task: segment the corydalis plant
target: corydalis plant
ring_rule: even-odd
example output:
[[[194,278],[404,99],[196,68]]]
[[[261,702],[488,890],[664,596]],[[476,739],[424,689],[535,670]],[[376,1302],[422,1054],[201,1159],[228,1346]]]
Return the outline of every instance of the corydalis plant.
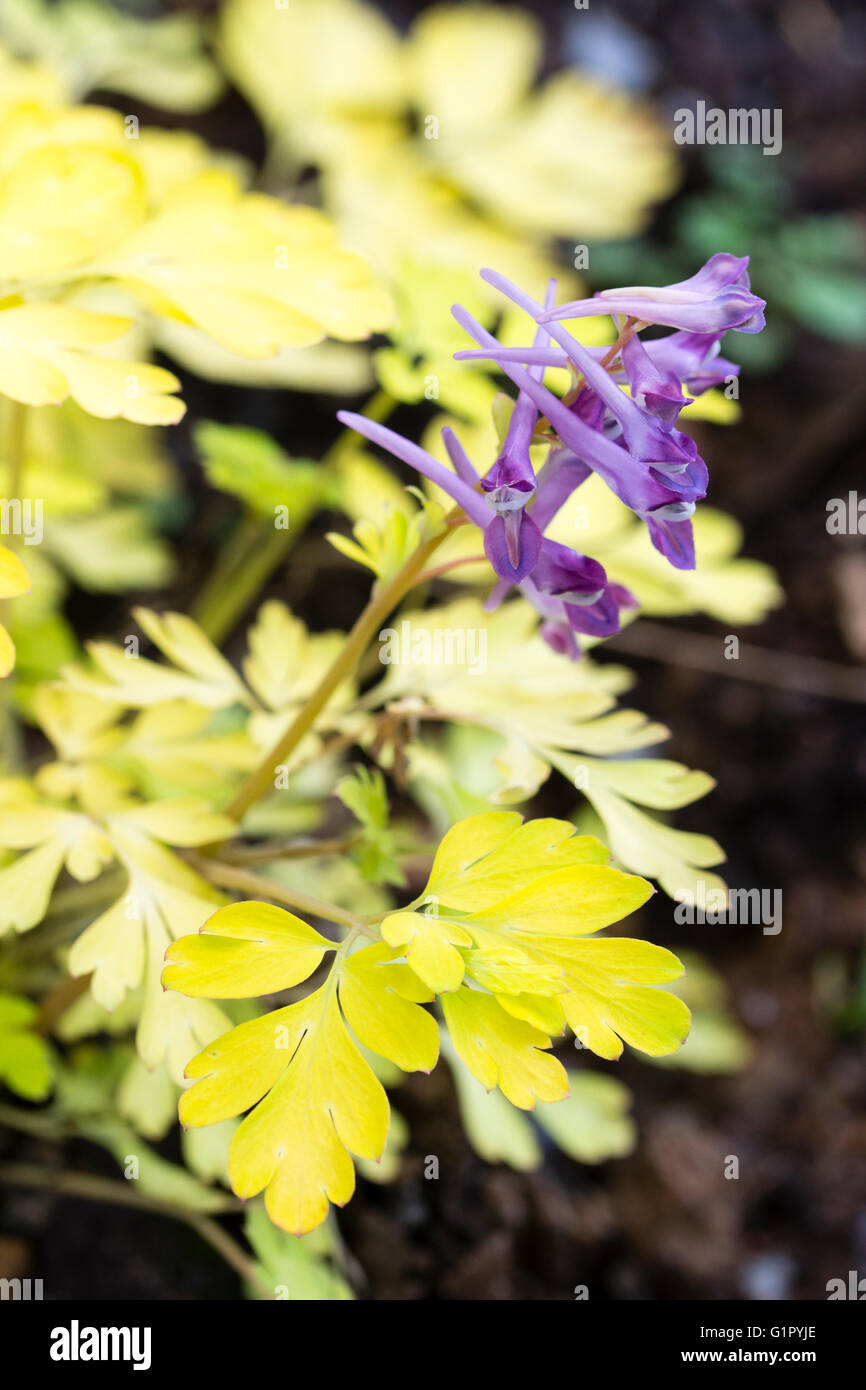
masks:
[[[222,910],[204,926],[205,938],[184,938],[169,948],[164,984],[194,997],[240,997],[291,988],[311,976],[331,952],[334,960],[323,983],[299,1001],[232,1030],[191,1061],[186,1074],[198,1083],[180,1101],[184,1123],[204,1126],[250,1111],[231,1141],[228,1176],[245,1198],[265,1189],[267,1209],[277,1223],[302,1233],[323,1221],[329,1201],[344,1203],[354,1190],[353,1154],[364,1160],[381,1156],[388,1134],[388,1098],[356,1043],[405,1070],[430,1070],[438,1056],[438,1030],[424,1006],[438,999],[452,1049],[476,1079],[523,1109],[565,1098],[568,1077],[548,1049],[568,1026],[582,1045],[607,1058],[619,1056],[624,1042],[657,1057],[675,1051],[688,1029],[688,1012],[678,997],[656,987],[678,977],[680,962],[654,944],[593,935],[646,901],[651,885],[609,866],[607,849],[558,820],[523,823],[517,814],[503,811],[462,820],[444,837],[424,892],[400,912],[351,919],[339,945],[287,913],[250,902]],[[725,328],[758,329],[763,304],[749,293],[744,263],[722,254],[684,285],[610,292],[607,300],[617,326],[616,344],[600,357],[589,352],[554,320],[598,311],[596,300],[552,309],[553,285],[541,306],[495,275],[486,275],[538,322],[533,345],[509,353],[462,309],[454,314],[520,389],[502,450],[482,477],[448,429],[443,438],[454,472],[384,426],[345,412],[339,417],[441,486],[457,505],[452,523],[466,519],[482,529],[485,553],[498,578],[491,600],[496,605],[515,584],[544,616],[544,636],[557,651],[578,655],[575,633],[603,637],[619,629],[619,610],[636,602],[595,561],[543,536],[545,527],[570,495],[594,471],[647,523],[655,547],[679,569],[695,566],[690,517],[706,491],[707,471],[692,439],[675,428],[687,385],[703,390],[731,370],[726,362],[709,369]],[[545,367],[568,365],[574,384],[563,401],[542,384]],[[677,340],[643,345],[637,335],[650,322],[678,327]],[[548,459],[537,477],[529,451],[539,437],[550,444]],[[393,581],[379,591],[384,607],[394,607]],[[437,540],[435,515],[427,548]]]
[[[137,1054],[117,1092],[117,1104],[152,1126],[154,1095],[176,1097],[189,1132],[220,1126],[228,1159],[207,1167],[247,1199],[263,1191],[272,1220],[291,1232],[310,1232],[354,1192],[355,1168],[394,1154],[403,1129],[384,1091],[399,1071],[431,1070],[442,1050],[476,1116],[479,1091],[500,1108],[554,1107],[539,1123],[563,1135],[570,1078],[552,1050],[569,1029],[583,1047],[612,1060],[628,1045],[652,1057],[674,1054],[689,1029],[688,1009],[666,986],[683,973],[676,956],[649,942],[599,934],[640,907],[654,891],[647,875],[675,894],[689,869],[724,858],[715,842],[651,822],[633,804],[667,811],[702,794],[708,779],[660,760],[617,761],[618,754],[655,745],[667,731],[613,705],[623,672],[561,659],[578,653],[576,635],[605,636],[632,599],[598,564],[545,534],[562,506],[595,472],[645,522],[658,549],[678,567],[694,563],[688,515],[707,484],[705,468],[676,423],[684,383],[696,392],[715,380],[720,319],[757,314],[739,264],[723,258],[688,285],[650,293],[641,320],[629,312],[634,289],[610,300],[618,335],[612,350],[594,355],[560,342],[551,309],[508,289],[536,320],[535,343],[512,354],[464,314],[484,353],[516,380],[519,396],[492,465],[481,473],[446,429],[450,470],[401,437],[361,417],[343,417],[443,487],[455,504],[449,514],[433,499],[408,524],[361,531],[355,551],[376,574],[371,596],[350,632],[313,634],[276,599],[264,603],[251,630],[241,676],[198,623],[182,614],[135,614],[157,656],[102,643],[33,699],[33,714],[57,752],[33,776],[0,783],[0,931],[29,932],[51,916],[65,890],[77,906],[59,931],[71,975],[39,1011],[63,1039],[109,1030],[108,1009],[136,1034]],[[426,885],[402,906],[388,891],[410,873],[405,828],[392,822],[383,771],[427,808],[417,774],[425,749],[408,745],[400,725],[437,718],[508,738],[512,800],[527,800],[554,767],[574,781],[574,758],[590,776],[585,792],[605,822],[613,851],[569,822],[482,807],[448,816]],[[505,654],[509,680],[424,682],[410,661],[370,690],[366,658],[386,619],[435,578],[449,541],[472,535],[475,527],[496,576],[487,636]],[[663,350],[652,342],[633,347],[642,322],[666,323],[683,296],[715,319],[705,334],[679,328]],[[358,823],[330,840],[317,837],[337,800]],[[347,778],[342,755],[353,745],[382,770]],[[562,399],[544,385],[545,367],[568,365],[573,385]],[[287,477],[284,461],[259,454],[258,501],[262,480]],[[448,609],[434,606],[407,624],[453,622]],[[605,1153],[621,1152],[629,1136],[616,1124]],[[17,1003],[10,1014],[15,1034],[30,1028]],[[112,1152],[128,1152],[127,1136],[113,1128]],[[12,976],[28,967],[12,946]],[[306,879],[291,872],[296,859],[308,861]],[[498,603],[514,585],[523,597]],[[536,472],[538,445],[550,455]]]
[[[619,631],[621,609],[637,606],[625,587],[611,583],[599,562],[543,535],[544,531],[577,488],[594,472],[647,525],[654,547],[678,569],[695,568],[691,515],[707,490],[707,469],[692,438],[677,428],[678,413],[698,394],[736,375],[738,368],[718,355],[721,338],[728,329],[756,332],[762,328],[764,302],[749,292],[747,260],[719,253],[689,280],[662,288],[640,287],[606,291],[593,298],[553,308],[554,283],[543,306],[491,270],[481,275],[539,324],[531,347],[506,349],[460,305],[453,316],[482,347],[456,354],[459,359],[490,359],[520,388],[502,450],[487,471],[480,475],[449,428],[442,433],[454,474],[428,453],[381,425],[345,411],[338,418],[412,466],[445,491],[483,532],[484,550],[499,579],[489,601],[497,605],[515,584],[543,616],[545,639],[572,658],[580,654],[575,633],[601,638]],[[618,334],[612,348],[587,348],[556,321],[611,313]],[[562,399],[542,382],[546,367],[568,368],[574,384]],[[638,334],[652,324],[677,328],[673,335],[643,343]],[[530,454],[534,441],[551,445],[537,476]]]

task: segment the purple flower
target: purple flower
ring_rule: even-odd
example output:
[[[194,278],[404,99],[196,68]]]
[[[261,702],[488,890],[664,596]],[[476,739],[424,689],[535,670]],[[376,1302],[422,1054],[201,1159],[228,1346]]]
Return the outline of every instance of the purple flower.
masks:
[[[653,544],[678,568],[694,568],[694,551],[690,519],[697,501],[706,494],[707,470],[691,439],[678,431],[668,432],[625,395],[594,358],[592,362],[593,391],[597,383],[617,412],[612,418],[612,431],[599,427],[597,406],[595,420],[587,424],[578,395],[577,404],[568,405],[549,391],[527,371],[501,356],[502,351],[495,338],[459,306],[454,306],[454,318],[481,344],[491,349],[489,355],[544,414],[567,450],[600,476],[623,503],[647,522]],[[635,456],[626,446],[623,420],[627,418],[632,436],[639,438],[644,450],[656,455],[653,462]],[[585,362],[583,346],[578,344],[581,362]],[[534,302],[521,295],[525,306]]]
[[[691,403],[691,399],[683,395],[682,382],[671,369],[666,369],[653,359],[636,333],[622,347],[621,358],[633,402],[641,409],[658,419],[665,430],[672,429],[683,406]]]
[[[680,331],[648,342],[641,341],[641,346],[657,370],[670,373],[681,381],[686,390],[697,395],[738,375],[740,366],[720,356],[720,342],[725,333],[707,334]],[[564,348],[552,345],[545,348],[499,348],[495,360],[500,364],[508,362],[520,365],[568,369],[570,359]],[[491,360],[491,354],[483,348],[455,353],[456,360]],[[604,347],[584,347],[584,352],[600,363],[610,350]],[[613,380],[621,384],[627,380],[625,369],[609,366],[608,370]]]
[[[524,596],[542,615],[541,636],[556,651],[574,660],[580,658],[581,650],[577,641],[577,633],[599,638],[615,634],[620,630],[620,609],[636,608],[638,603],[624,586],[608,582],[602,591],[595,595],[586,594],[586,602],[578,602],[572,593],[570,599],[563,595],[545,591],[530,578],[521,582],[520,589]]]
[[[514,415],[502,453],[487,474],[472,487],[469,480],[476,472],[449,429],[442,430],[446,447],[459,472],[452,473],[427,452],[386,427],[350,412],[337,412],[341,422],[405,461],[445,491],[482,530],[485,552],[499,579],[490,600],[496,605],[515,584],[546,618],[544,632],[548,639],[555,628],[559,633],[555,648],[560,651],[565,632],[569,634],[566,647],[572,658],[580,655],[573,633],[607,636],[619,631],[619,609],[634,606],[636,602],[624,587],[609,583],[603,567],[596,561],[543,536],[543,530],[573,490],[589,475],[589,468],[560,449],[545,464],[537,481],[533,470],[531,490],[518,485],[503,499],[499,489],[512,486],[505,471],[517,457],[518,441],[525,450],[525,463],[531,469],[528,451],[537,413],[533,406],[531,424],[525,411],[515,427]],[[511,477],[524,484],[529,475],[520,468]],[[525,507],[531,496],[534,503],[531,514]]]
[[[610,581],[599,562],[545,536],[544,531],[574,491],[595,471],[625,505],[646,522],[652,543],[677,569],[695,568],[691,515],[707,489],[707,469],[692,438],[677,428],[678,413],[698,394],[736,374],[737,367],[719,355],[720,339],[730,327],[756,333],[763,325],[764,302],[750,293],[746,261],[723,253],[712,257],[696,275],[673,286],[618,289],[553,309],[553,282],[542,305],[495,272],[482,270],[482,277],[525,311],[537,325],[533,343],[526,348],[505,348],[460,305],[451,312],[480,347],[455,354],[457,359],[490,359],[519,390],[502,450],[484,475],[480,475],[450,429],[441,431],[453,472],[426,452],[385,427],[345,411],[338,418],[422,473],[446,492],[483,533],[484,550],[498,578],[487,604],[496,607],[515,584],[543,617],[541,633],[554,649],[575,658],[580,655],[576,634],[604,637],[619,631],[621,610],[636,605],[628,590]],[[619,331],[614,348],[590,348],[577,341],[558,320],[601,313],[612,314]],[[570,368],[576,383],[562,400],[543,385],[547,367]],[[546,419],[543,434],[553,441],[537,476],[530,455],[541,413]],[[643,342],[637,334],[649,323],[677,329],[665,338]]]
[[[685,389],[696,396],[737,376],[740,366],[720,356],[720,342],[724,332],[708,334],[680,331],[642,345],[658,370],[670,372],[681,381]]]
[[[622,391],[599,360],[562,327],[550,321],[547,326],[550,336],[563,347],[569,360],[619,423],[627,447],[634,457],[642,461],[651,461],[658,467],[670,466],[676,469],[693,461],[696,456],[696,446],[689,436],[663,426]],[[481,276],[534,318],[542,319],[548,311],[498,273],[484,270]],[[469,316],[458,315],[455,310],[455,316],[464,326],[468,326]]]
[[[530,456],[530,449],[538,417],[537,408],[525,391],[521,391],[514,405],[502,451],[481,481],[481,488],[496,515],[484,530],[485,553],[499,576],[518,584],[535,568],[542,547],[542,536],[538,525],[526,512],[527,505],[533,498],[538,487]],[[549,341],[547,332],[540,328],[536,333],[533,346],[541,347]],[[549,283],[545,307],[551,307],[555,292],[555,282]],[[536,383],[542,379],[543,369],[532,368],[528,374]]]
[[[602,291],[589,299],[575,301],[544,312],[539,317],[540,322],[610,313],[635,317],[645,323],[658,324],[705,334],[737,329],[744,332],[756,333],[763,330],[765,301],[751,293],[747,270],[749,257],[738,258],[728,253],[717,253],[694,275],[686,280],[662,287],[634,286]]]

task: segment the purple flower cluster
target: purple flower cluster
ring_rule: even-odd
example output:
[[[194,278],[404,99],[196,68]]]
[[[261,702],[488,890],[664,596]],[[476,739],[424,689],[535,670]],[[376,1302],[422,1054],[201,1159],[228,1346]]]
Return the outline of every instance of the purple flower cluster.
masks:
[[[543,615],[542,633],[555,649],[575,658],[579,653],[575,633],[603,637],[619,631],[619,610],[636,604],[626,589],[609,581],[599,562],[545,536],[544,531],[569,496],[595,471],[625,505],[646,522],[653,545],[678,569],[695,568],[691,515],[707,490],[707,469],[692,438],[676,428],[680,410],[700,393],[737,374],[737,366],[719,356],[720,340],[729,329],[757,333],[764,325],[764,302],[750,292],[746,259],[719,252],[688,280],[659,288],[640,286],[605,291],[591,298],[553,307],[554,282],[541,305],[495,272],[483,271],[482,277],[528,314],[538,327],[531,347],[507,349],[458,305],[452,313],[479,347],[455,354],[456,358],[492,360],[519,390],[502,451],[487,472],[480,477],[450,429],[442,430],[453,473],[424,451],[387,428],[347,411],[338,418],[442,487],[483,532],[485,552],[499,578],[489,602],[496,605],[515,584]],[[611,313],[619,335],[612,349],[589,348],[578,342],[560,321]],[[570,368],[576,385],[562,400],[542,385],[547,367]],[[529,454],[542,416],[552,445],[537,476]],[[639,333],[652,324],[676,330],[667,336],[642,342]]]

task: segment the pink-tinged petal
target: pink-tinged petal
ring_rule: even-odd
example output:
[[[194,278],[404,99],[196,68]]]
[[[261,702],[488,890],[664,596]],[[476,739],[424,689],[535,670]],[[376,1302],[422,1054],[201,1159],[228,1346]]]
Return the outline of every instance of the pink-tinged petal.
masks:
[[[581,650],[575,639],[574,633],[563,614],[562,618],[558,620],[548,618],[540,626],[539,633],[553,651],[572,660],[579,660],[582,654]]]

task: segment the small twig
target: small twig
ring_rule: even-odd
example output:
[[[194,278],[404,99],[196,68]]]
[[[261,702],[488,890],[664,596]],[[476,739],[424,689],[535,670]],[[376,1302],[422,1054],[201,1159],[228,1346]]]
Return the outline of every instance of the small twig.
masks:
[[[428,570],[421,574],[418,579],[419,586],[443,575],[450,571],[471,564],[488,563],[486,555],[479,555],[455,559]]]
[[[331,758],[357,742],[357,735],[353,733],[341,733],[323,741],[317,757],[319,761]]]
[[[77,1133],[74,1127],[60,1120],[50,1111],[25,1111],[0,1103],[0,1127],[17,1130],[43,1141],[54,1141],[59,1142],[66,1138],[76,1137]]]
[[[238,866],[188,853],[185,858],[193,867],[215,885],[250,894],[257,898],[264,898],[285,904],[307,914],[354,930],[363,924],[352,914],[336,906],[294,889],[290,889],[274,881]],[[363,927],[364,933],[379,941],[376,934]]]
[[[240,866],[277,860],[293,860],[348,853],[358,841],[359,835],[354,835],[303,844],[265,844],[261,845],[229,844],[222,846],[221,857],[230,864]]]
[[[37,1032],[47,1034],[53,1031],[59,1019],[89,988],[93,976],[89,973],[78,977],[65,979],[41,999],[34,1027]]]
[[[624,326],[620,331],[616,340],[600,362],[601,368],[608,369],[626,344],[643,325],[637,317],[629,316]]]
[[[308,732],[337,689],[353,675],[367,648],[383,621],[415,586],[430,557],[461,521],[463,516],[456,507],[448,516],[442,529],[422,543],[408,558],[388,583],[375,590],[350,631],[338,655],[295,715],[293,721],[263,758],[258,766],[244,781],[227,809],[227,815],[239,823],[252,805],[273,786],[275,768],[285,763]]]
[[[866,674],[859,670],[828,661],[765,648],[740,642],[737,660],[724,659],[720,638],[694,633],[669,625],[642,619],[607,642],[606,649],[689,667],[716,676],[720,675],[802,693],[856,703],[866,703]]]

